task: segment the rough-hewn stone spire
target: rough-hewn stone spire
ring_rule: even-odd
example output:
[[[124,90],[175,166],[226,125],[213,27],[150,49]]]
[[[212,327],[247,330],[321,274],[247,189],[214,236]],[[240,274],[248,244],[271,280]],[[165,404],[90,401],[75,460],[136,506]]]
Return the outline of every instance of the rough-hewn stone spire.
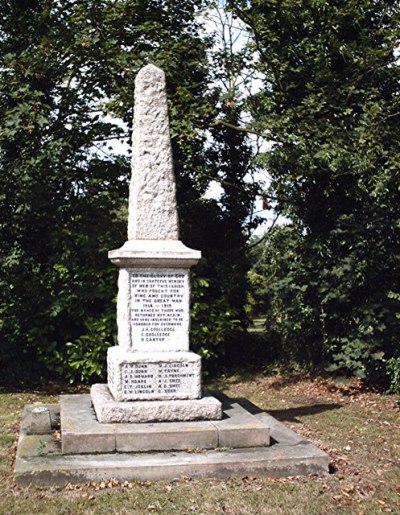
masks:
[[[136,78],[135,85],[135,100],[132,145],[132,175],[130,187],[128,229],[128,240],[179,240],[179,233],[176,202],[175,184],[169,128],[169,124],[164,72],[155,66],[150,64],[141,69]]]

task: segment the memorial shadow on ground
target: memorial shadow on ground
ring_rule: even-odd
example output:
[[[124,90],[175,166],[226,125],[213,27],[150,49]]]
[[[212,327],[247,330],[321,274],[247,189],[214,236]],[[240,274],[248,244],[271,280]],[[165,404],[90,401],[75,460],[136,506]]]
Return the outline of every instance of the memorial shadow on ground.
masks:
[[[225,396],[221,397],[219,394],[218,396],[223,402],[223,407],[231,405],[233,403],[237,403],[244,407],[248,412],[254,415],[265,412],[282,422],[288,422],[301,423],[301,421],[297,418],[303,416],[317,415],[322,412],[334,410],[342,408],[342,404],[334,403],[329,404],[325,403],[319,403],[317,404],[277,410],[262,409],[247,399],[242,397],[236,398],[229,398]]]
[[[294,408],[290,408],[282,410],[268,410],[267,412],[278,420],[282,422],[292,422],[299,423],[302,421],[298,419],[299,416],[316,415],[323,412],[339,409],[343,406],[339,404],[315,404],[317,405],[306,406],[302,406]]]

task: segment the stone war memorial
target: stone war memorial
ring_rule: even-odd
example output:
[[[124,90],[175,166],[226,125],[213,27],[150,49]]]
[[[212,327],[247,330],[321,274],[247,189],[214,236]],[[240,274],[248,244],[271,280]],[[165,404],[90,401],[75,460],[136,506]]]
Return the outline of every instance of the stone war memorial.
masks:
[[[120,249],[109,251],[109,259],[118,269],[117,321],[118,329],[118,345],[109,349],[107,359],[107,384],[93,384],[90,394],[61,395],[58,405],[26,405],[23,413],[15,467],[17,484],[42,486],[112,479],[125,480],[145,480],[174,479],[183,476],[198,477],[222,477],[245,474],[278,476],[328,472],[328,455],[246,400],[230,399],[220,393],[207,393],[202,390],[200,356],[190,351],[190,270],[201,258],[200,251],[188,248],[180,241],[164,72],[153,65],[147,65],[139,71],[136,79],[132,149],[132,175],[129,194],[128,239]]]

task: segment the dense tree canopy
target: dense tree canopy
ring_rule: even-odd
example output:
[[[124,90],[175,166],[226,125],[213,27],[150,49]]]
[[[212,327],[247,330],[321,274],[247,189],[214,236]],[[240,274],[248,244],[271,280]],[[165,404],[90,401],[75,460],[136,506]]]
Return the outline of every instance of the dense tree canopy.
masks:
[[[210,29],[205,30],[202,9],[214,5],[207,0],[170,1],[150,0],[4,0],[0,5],[0,254],[2,262],[0,310],[1,364],[19,379],[37,378],[48,371],[72,379],[104,374],[105,348],[115,343],[115,316],[116,272],[107,260],[107,251],[125,242],[126,206],[129,156],[111,142],[129,142],[136,72],[150,61],[166,71],[182,239],[188,245],[202,250],[204,259],[193,275],[192,343],[203,356],[222,355],[248,321],[244,308],[248,286],[248,259],[255,260],[253,274],[261,285],[257,314],[265,314],[271,342],[279,340],[288,357],[314,363],[330,363],[331,369],[344,369],[362,375],[388,377],[392,383],[400,376],[399,333],[400,268],[399,263],[400,186],[399,153],[399,2],[382,0],[251,0],[220,3],[237,18],[219,17],[245,26],[251,41],[236,53],[228,37],[223,47],[214,47]],[[257,188],[248,184],[248,171],[263,167],[272,180],[264,196],[288,222],[273,229],[249,255],[245,252],[250,232],[258,222],[249,218]],[[272,145],[255,159],[247,134],[252,131]],[[213,179],[223,187],[220,200],[208,200],[203,196]],[[250,77],[257,76],[260,89],[251,88]]]
[[[207,51],[210,45],[209,36],[201,35],[196,13],[206,4],[201,0],[170,2],[131,0],[40,0],[36,2],[5,0],[0,7],[0,182],[1,207],[0,226],[2,270],[0,280],[2,293],[0,306],[2,366],[21,378],[39,375],[46,368],[71,378],[105,373],[103,365],[106,347],[115,343],[115,317],[116,271],[107,261],[107,252],[125,241],[127,182],[129,175],[129,156],[117,152],[108,145],[117,138],[128,140],[132,118],[134,79],[140,67],[151,61],[166,71],[179,206],[182,219],[182,240],[206,252],[216,239],[208,230],[214,219],[223,220],[222,208],[201,198],[213,176],[215,157],[206,155],[204,130],[209,127],[217,112],[217,93],[208,86]],[[208,278],[214,266],[206,261],[197,274],[204,278],[199,289],[207,304],[198,304],[196,314],[201,319],[204,308],[211,312],[214,302],[226,304],[222,281],[210,291]],[[224,328],[237,316],[225,309]],[[194,341],[198,349],[203,345],[200,335]],[[223,329],[210,329],[224,338]]]
[[[399,224],[400,220],[400,163],[399,156],[400,70],[398,61],[400,8],[398,1],[364,0],[358,2],[314,0],[254,1],[248,2],[232,2],[232,8],[247,25],[253,36],[254,51],[258,53],[258,70],[262,77],[264,87],[248,101],[257,131],[266,133],[274,143],[272,150],[261,158],[271,177],[270,194],[276,202],[276,209],[290,219],[289,226],[272,231],[266,257],[269,299],[268,324],[280,334],[290,354],[294,351],[305,357],[333,359],[333,368],[344,368],[363,375],[399,356],[398,290],[400,282]]]

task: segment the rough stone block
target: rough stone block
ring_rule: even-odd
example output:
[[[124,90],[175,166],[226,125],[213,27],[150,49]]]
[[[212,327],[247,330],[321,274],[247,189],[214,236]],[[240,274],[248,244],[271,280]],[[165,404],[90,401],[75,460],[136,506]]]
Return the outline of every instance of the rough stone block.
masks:
[[[91,387],[91,396],[94,408],[99,422],[104,423],[132,423],[155,422],[167,422],[197,420],[219,420],[222,416],[222,409],[221,402],[215,398],[207,395],[200,399],[147,401],[121,402],[115,401],[108,388],[107,385],[96,384]]]
[[[116,401],[147,400],[198,399],[201,395],[201,357],[191,352],[154,352],[150,353],[140,352],[129,352],[118,346],[108,349],[108,386],[113,396]]]
[[[42,406],[34,405],[30,404],[25,406],[24,421],[24,425],[21,429],[27,434],[46,434],[51,432],[52,425],[51,420],[51,414],[49,406]]]
[[[135,82],[135,98],[132,140],[132,175],[129,198],[128,239],[169,240],[178,239],[179,235],[172,153],[170,137],[165,75],[162,69],[150,64],[141,69],[137,75]]]

